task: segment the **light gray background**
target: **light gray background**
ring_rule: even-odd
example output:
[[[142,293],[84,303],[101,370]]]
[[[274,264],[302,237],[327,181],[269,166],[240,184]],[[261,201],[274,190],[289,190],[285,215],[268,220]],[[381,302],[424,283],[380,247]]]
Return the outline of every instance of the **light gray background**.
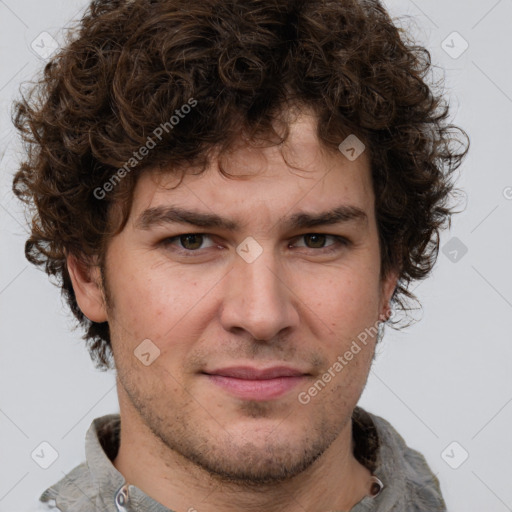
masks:
[[[386,4],[393,15],[408,16],[404,22],[431,51],[435,63],[444,70],[455,123],[465,128],[472,139],[472,151],[461,169],[458,184],[468,195],[466,210],[454,218],[452,229],[442,237],[442,246],[457,236],[469,251],[455,263],[441,252],[434,275],[415,289],[423,305],[420,322],[400,334],[388,328],[360,405],[388,419],[412,447],[422,452],[439,478],[449,510],[456,512],[502,512],[512,509],[512,435],[512,345],[511,341],[512,295],[512,176],[510,164],[512,99],[511,45],[512,0],[427,0],[388,0]],[[79,0],[0,0],[0,154],[6,150],[0,165],[0,331],[1,347],[0,370],[1,399],[0,406],[0,512],[25,511],[45,489],[84,459],[84,435],[93,418],[118,410],[113,375],[95,371],[77,331],[71,332],[72,319],[46,275],[25,262],[23,250],[26,233],[22,209],[11,193],[11,179],[20,155],[9,118],[10,106],[22,81],[32,78],[45,62],[31,50],[31,42],[44,30],[59,40],[62,30],[86,5]],[[31,452],[44,440],[57,449],[59,457],[49,469],[43,470],[31,459]],[[466,52],[455,60],[442,49],[442,42],[459,49],[462,41],[449,35],[456,31],[470,44]],[[470,456],[457,470],[449,466],[460,463],[464,449]],[[459,445],[444,451],[455,440]]]

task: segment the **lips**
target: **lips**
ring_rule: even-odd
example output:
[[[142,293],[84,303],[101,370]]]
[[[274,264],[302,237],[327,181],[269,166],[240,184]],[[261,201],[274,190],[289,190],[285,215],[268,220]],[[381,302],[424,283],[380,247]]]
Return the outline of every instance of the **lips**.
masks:
[[[205,372],[210,375],[217,375],[221,376],[247,380],[267,380],[282,377],[295,377],[305,375],[305,373],[297,369],[281,366],[272,367],[264,369],[258,369],[253,367],[243,366],[235,367],[223,368]]]
[[[261,401],[276,399],[283,396],[290,391],[307,378],[308,374],[298,369],[282,366],[278,366],[262,369],[246,366],[241,366],[237,367],[220,368],[203,372],[211,383],[219,387],[230,394],[242,399]]]

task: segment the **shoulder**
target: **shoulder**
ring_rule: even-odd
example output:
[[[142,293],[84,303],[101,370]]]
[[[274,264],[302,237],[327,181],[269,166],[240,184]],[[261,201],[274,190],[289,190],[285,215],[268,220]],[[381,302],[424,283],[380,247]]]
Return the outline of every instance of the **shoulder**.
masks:
[[[53,510],[53,511],[57,512],[58,510],[56,506],[56,504],[54,500],[50,501],[52,502],[48,502],[44,503],[40,501],[39,501],[30,508],[26,509],[22,512],[48,512]]]
[[[376,465],[376,474],[391,488],[395,490],[401,506],[410,512],[446,512],[446,506],[441,492],[438,478],[434,475],[423,454],[407,445],[404,439],[388,421],[381,417],[367,412],[376,428],[378,439],[378,445]]]
[[[117,451],[119,440],[120,421],[119,414],[109,415],[94,419],[86,434],[85,447],[86,461],[78,465],[57,482],[43,492],[39,499],[41,503],[38,510],[46,511],[54,509],[63,512],[75,512],[90,511],[92,506],[99,510],[105,510],[103,499],[111,499],[124,483],[124,478],[115,468],[112,463],[112,459]]]
[[[90,508],[91,500],[97,493],[96,487],[92,481],[89,469],[85,462],[77,466],[60,480],[42,493],[38,505],[41,508],[35,508],[33,512],[39,512],[53,510],[57,511],[68,510],[87,510]]]

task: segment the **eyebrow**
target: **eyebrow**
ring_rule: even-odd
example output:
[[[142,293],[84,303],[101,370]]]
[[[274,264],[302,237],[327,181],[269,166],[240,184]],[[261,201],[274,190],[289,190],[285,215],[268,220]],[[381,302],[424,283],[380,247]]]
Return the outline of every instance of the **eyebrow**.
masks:
[[[210,229],[215,228],[233,232],[241,229],[240,224],[232,220],[213,213],[202,212],[195,210],[190,210],[174,206],[159,206],[146,209],[136,220],[135,227],[142,230],[149,230],[155,226],[175,223],[188,224],[198,227]],[[352,205],[341,205],[333,209],[318,213],[313,213],[301,211],[293,214],[282,221],[284,228],[288,230],[347,223],[367,224],[368,216],[364,210]]]

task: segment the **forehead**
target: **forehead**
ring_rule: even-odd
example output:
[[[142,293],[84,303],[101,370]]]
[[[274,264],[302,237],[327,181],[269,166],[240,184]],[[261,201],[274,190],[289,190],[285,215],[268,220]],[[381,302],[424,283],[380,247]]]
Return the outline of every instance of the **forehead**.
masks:
[[[174,174],[171,169],[162,173],[149,170],[140,177],[135,189],[130,217],[134,223],[145,210],[171,205],[206,212],[221,213],[243,226],[258,221],[268,226],[298,211],[318,212],[344,205],[363,210],[370,219],[374,217],[374,198],[368,157],[364,152],[356,159],[352,161],[339,151],[329,150],[319,142],[316,133],[316,119],[309,115],[303,115],[291,124],[288,138],[282,145],[256,148],[242,143],[219,158],[212,158],[204,172],[200,173],[191,167],[180,182],[181,175]],[[219,165],[233,177],[226,177],[219,171]]]

